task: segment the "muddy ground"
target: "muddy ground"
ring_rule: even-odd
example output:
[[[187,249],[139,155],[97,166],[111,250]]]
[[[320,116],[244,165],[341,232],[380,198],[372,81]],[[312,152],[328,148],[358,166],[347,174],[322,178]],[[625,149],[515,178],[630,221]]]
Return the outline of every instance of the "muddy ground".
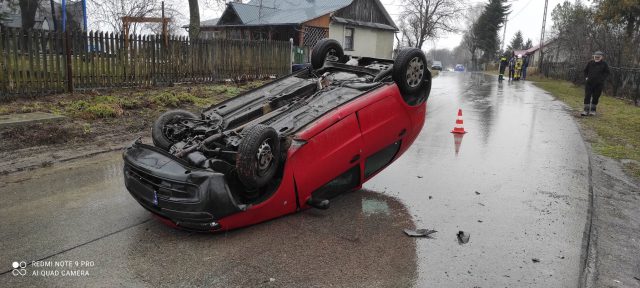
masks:
[[[205,108],[263,84],[263,80],[238,85],[234,84],[206,84],[156,88],[125,89],[106,91],[88,91],[71,94],[63,94],[34,98],[22,98],[7,102],[0,102],[0,115],[16,113],[45,112],[66,116],[66,120],[53,123],[36,124],[0,129],[0,174],[46,166],[58,162],[71,160],[121,148],[137,137],[149,137],[151,124],[162,113],[171,109],[185,109],[196,113]]]

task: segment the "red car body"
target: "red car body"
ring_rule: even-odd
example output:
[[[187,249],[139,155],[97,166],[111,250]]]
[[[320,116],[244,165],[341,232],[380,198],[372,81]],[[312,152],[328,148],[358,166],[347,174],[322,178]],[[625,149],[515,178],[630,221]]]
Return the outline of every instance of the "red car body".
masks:
[[[172,145],[146,145],[136,141],[123,152],[125,184],[132,196],[145,208],[158,216],[166,224],[184,229],[203,231],[225,231],[255,224],[312,207],[323,209],[328,208],[330,199],[343,192],[356,190],[399,157],[411,146],[424,125],[427,99],[430,91],[431,76],[425,65],[424,55],[419,49],[401,51],[400,66],[394,66],[394,61],[369,58],[362,58],[360,67],[328,62],[319,70],[300,71],[211,107],[201,113],[200,118],[176,118],[177,122],[164,127],[185,127],[201,134],[181,137],[182,141]],[[237,176],[245,166],[232,166],[225,160],[240,163],[238,159],[261,159],[263,152],[247,152],[221,151],[221,147],[235,147],[244,143],[261,143],[262,147],[271,139],[254,141],[250,133],[243,136],[239,131],[254,130],[246,127],[259,127],[277,138],[283,149],[273,148],[276,152],[278,173],[266,184],[253,188],[246,183],[239,184]],[[402,93],[397,80],[390,80],[392,68],[395,76],[420,76],[407,79],[414,89],[409,93]],[[205,159],[203,153],[222,156]],[[333,80],[322,85],[326,75]],[[190,146],[184,146],[194,140],[200,141]],[[189,116],[188,111],[175,113]]]
[[[221,231],[230,230],[255,224],[296,212],[311,207],[306,203],[314,190],[356,165],[360,171],[358,184],[353,190],[361,189],[362,185],[402,155],[411,145],[419,134],[424,124],[426,112],[426,101],[416,106],[409,106],[404,100],[395,84],[390,84],[371,92],[367,95],[337,109],[319,119],[312,125],[297,134],[295,139],[307,141],[303,146],[291,147],[287,153],[288,159],[284,169],[283,180],[273,196],[261,203],[251,206],[244,212],[231,215],[219,220],[220,228],[211,231]],[[365,159],[397,141],[402,143],[390,162],[366,177],[364,173]],[[164,223],[173,227],[178,227],[170,219],[159,217]],[[355,163],[350,161],[357,155],[361,155]]]

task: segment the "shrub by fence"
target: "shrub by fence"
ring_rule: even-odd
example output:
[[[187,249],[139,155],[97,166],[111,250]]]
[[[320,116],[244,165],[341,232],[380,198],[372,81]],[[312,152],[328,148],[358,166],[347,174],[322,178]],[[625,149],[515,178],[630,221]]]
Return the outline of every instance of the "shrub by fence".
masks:
[[[617,97],[621,97],[633,100],[636,105],[640,105],[640,68],[614,67],[610,66],[611,73],[605,85],[605,91],[610,95]],[[555,63],[545,62],[542,66],[541,75],[550,78],[566,80],[578,84],[584,84],[585,80],[583,72],[586,63],[577,64],[569,63]]]
[[[170,36],[166,39],[156,35],[131,35],[127,37],[117,33],[91,32],[64,33],[40,30],[0,29],[0,95],[45,94],[80,89],[165,85],[181,82],[210,82],[233,78],[258,78],[289,73],[291,66],[291,48],[289,42],[275,41],[258,41],[214,39],[190,41],[187,37],[177,36]]]

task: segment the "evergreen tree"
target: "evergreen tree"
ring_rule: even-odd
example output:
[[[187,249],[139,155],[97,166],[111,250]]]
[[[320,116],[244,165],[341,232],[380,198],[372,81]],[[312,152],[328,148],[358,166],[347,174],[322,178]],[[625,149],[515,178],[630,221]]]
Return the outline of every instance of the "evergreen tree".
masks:
[[[524,46],[524,40],[522,34],[522,33],[520,30],[516,32],[511,41],[508,47],[508,50],[523,50]]]
[[[473,26],[476,44],[477,48],[482,51],[482,61],[487,62],[493,60],[498,52],[500,40],[498,35],[509,13],[510,6],[507,2],[507,0],[488,0],[488,2],[485,6],[481,15]]]
[[[526,43],[523,48],[526,50],[527,49],[529,49],[533,47],[532,40],[529,38],[528,38]]]

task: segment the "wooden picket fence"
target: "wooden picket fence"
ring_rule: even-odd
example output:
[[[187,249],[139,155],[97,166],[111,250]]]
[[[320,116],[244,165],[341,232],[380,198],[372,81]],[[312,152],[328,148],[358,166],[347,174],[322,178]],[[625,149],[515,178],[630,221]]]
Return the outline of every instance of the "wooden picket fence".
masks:
[[[127,38],[117,33],[91,32],[64,33],[39,30],[26,31],[18,29],[0,28],[0,101],[4,96],[19,95],[36,95],[85,89],[166,85],[183,82],[214,82],[229,79],[252,79],[289,74],[291,66],[291,47],[289,42],[275,41],[260,41],[213,39],[191,41],[185,36],[170,36],[166,39],[157,35],[131,35]]]

